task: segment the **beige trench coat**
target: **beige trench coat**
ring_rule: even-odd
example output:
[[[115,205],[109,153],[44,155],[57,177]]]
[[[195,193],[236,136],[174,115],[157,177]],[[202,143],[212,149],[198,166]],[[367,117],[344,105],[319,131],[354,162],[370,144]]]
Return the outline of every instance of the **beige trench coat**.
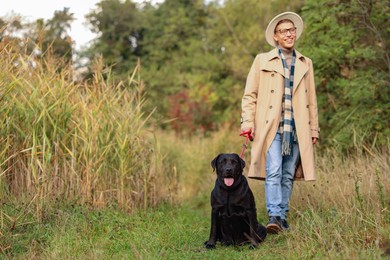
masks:
[[[255,130],[253,143],[251,145],[251,159],[248,176],[250,178],[265,180],[266,174],[266,158],[267,152],[277,132],[281,117],[282,107],[282,99],[284,92],[284,78],[283,65],[278,53],[277,47],[270,52],[257,55],[249,72],[242,101],[242,120],[241,129],[251,128]],[[317,103],[315,90],[313,66],[311,60],[300,53],[296,50],[296,57],[292,103],[301,159],[295,174],[295,179],[308,181],[315,180],[314,154],[312,141],[312,137],[319,138],[319,133]]]

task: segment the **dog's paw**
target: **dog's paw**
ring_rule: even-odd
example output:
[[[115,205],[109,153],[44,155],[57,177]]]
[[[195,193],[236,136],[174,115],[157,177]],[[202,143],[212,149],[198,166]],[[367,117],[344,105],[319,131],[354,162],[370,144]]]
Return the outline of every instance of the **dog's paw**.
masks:
[[[204,247],[208,249],[215,249],[215,247],[216,249],[215,244],[211,243],[208,242],[210,241],[205,241],[204,243]]]
[[[229,242],[222,240],[221,243],[223,246],[231,246],[232,244],[233,243]]]

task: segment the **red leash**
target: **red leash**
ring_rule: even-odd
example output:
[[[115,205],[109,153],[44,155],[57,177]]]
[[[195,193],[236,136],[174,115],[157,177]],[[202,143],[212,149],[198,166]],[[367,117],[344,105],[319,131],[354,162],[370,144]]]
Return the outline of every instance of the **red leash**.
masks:
[[[251,133],[251,130],[248,130],[250,131],[240,133],[240,136],[246,136],[246,140],[244,144],[243,145],[242,152],[241,150],[240,158],[242,158],[245,151],[248,145],[248,141],[250,140],[253,141],[253,137]]]

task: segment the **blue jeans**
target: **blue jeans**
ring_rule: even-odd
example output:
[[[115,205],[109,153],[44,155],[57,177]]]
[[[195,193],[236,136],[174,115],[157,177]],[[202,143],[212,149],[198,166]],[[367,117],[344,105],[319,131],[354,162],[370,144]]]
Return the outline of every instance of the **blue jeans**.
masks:
[[[282,157],[282,138],[280,133],[277,133],[268,151],[266,159],[266,179],[265,184],[266,206],[269,216],[279,216],[283,219],[286,219],[286,213],[289,209],[289,201],[293,187],[293,180],[297,164],[299,160],[299,147],[298,143],[294,143],[292,149],[292,154]]]

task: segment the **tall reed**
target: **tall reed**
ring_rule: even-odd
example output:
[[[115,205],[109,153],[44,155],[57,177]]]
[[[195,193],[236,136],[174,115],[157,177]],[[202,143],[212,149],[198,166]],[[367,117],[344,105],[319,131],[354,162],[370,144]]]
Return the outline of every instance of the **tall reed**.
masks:
[[[172,168],[164,165],[157,141],[149,124],[150,114],[144,114],[143,85],[140,76],[140,63],[134,70],[127,81],[115,81],[108,70],[103,70],[103,63],[97,60],[93,80],[87,83],[74,83],[73,78],[73,69],[50,57],[39,60],[16,50],[10,46],[4,46],[0,51],[1,112],[0,131],[0,203],[14,198],[31,200],[37,209],[37,216],[41,216],[44,204],[50,201],[65,200],[101,206],[114,204],[129,210],[139,207],[154,205],[169,198],[169,184],[163,185],[171,176]]]

